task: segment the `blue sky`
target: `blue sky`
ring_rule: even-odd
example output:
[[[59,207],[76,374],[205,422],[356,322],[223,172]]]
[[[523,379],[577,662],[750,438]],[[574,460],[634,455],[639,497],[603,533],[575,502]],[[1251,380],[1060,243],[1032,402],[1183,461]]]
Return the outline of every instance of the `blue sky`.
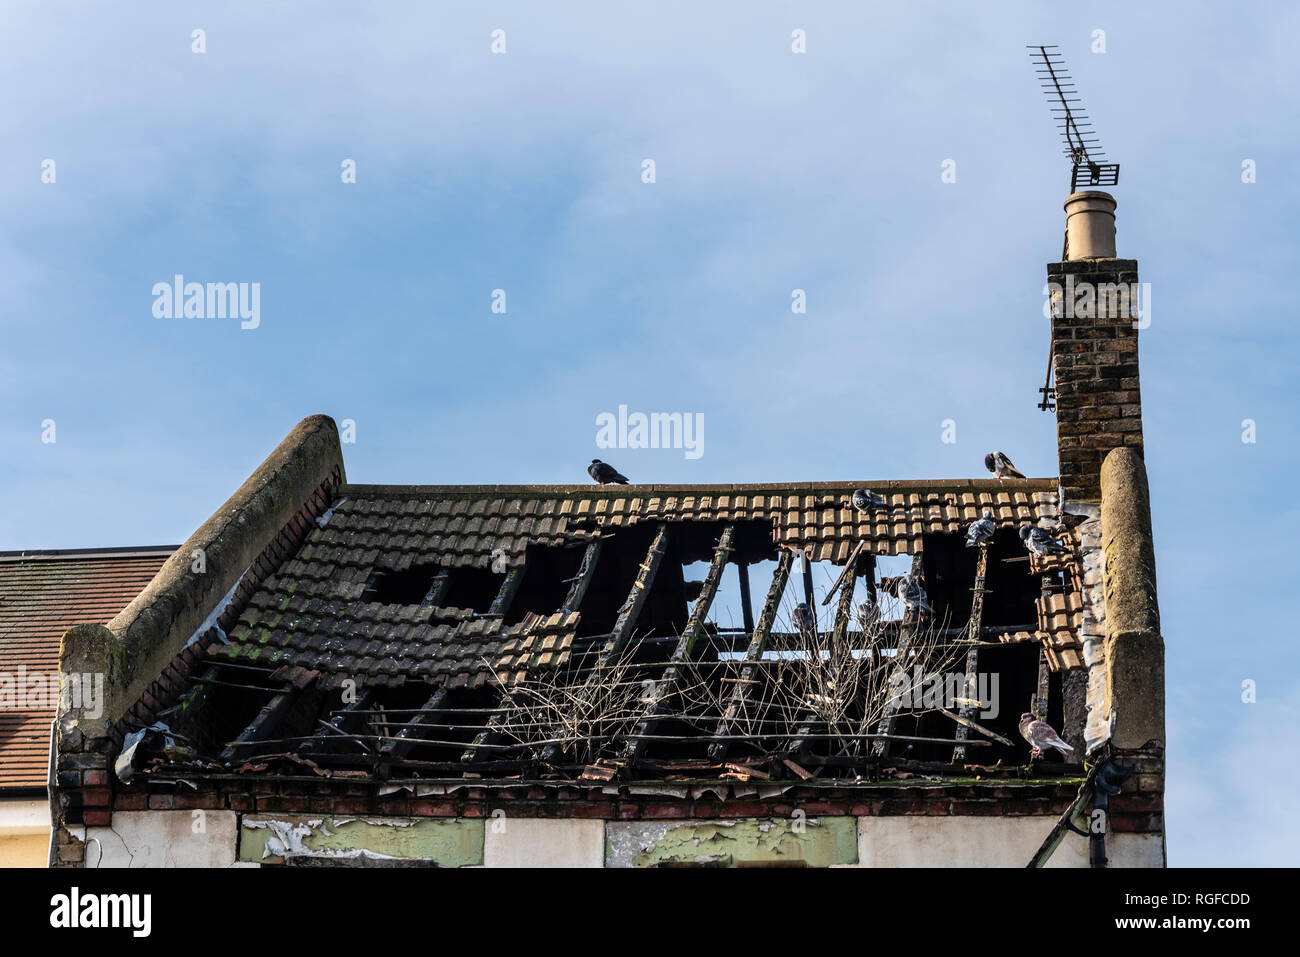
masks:
[[[0,16],[0,480],[0,549],[180,543],[228,496],[299,419],[317,411],[356,421],[356,443],[344,448],[351,481],[384,483],[578,482],[598,454],[641,483],[982,476],[982,453],[1000,447],[1029,475],[1056,475],[1053,417],[1035,408],[1049,347],[1042,307],[1046,263],[1059,257],[1069,173],[1024,44],[1059,43],[1111,159],[1121,163],[1117,245],[1152,286],[1152,325],[1141,341],[1144,416],[1168,667],[1170,863],[1177,865],[1294,863],[1300,843],[1292,818],[1300,681],[1293,663],[1292,552],[1300,527],[1292,480],[1296,473],[1297,57],[1300,10],[1289,4],[912,4],[188,4],[5,4]],[[595,417],[624,403],[632,410],[703,413],[705,452],[596,449]],[[261,322],[154,318],[152,286],[179,273],[194,281],[261,283]],[[807,290],[807,314],[790,313],[792,289]],[[490,53],[491,30],[506,30],[506,55]],[[793,29],[807,31],[807,54],[790,53]],[[492,289],[506,290],[507,314],[490,312]],[[1241,703],[1242,680],[1258,682],[1257,704]],[[356,160],[357,183],[341,183],[340,163]],[[1258,182],[1241,182],[1242,160],[1257,162]],[[957,443],[940,442],[946,418],[957,420]],[[940,182],[943,160],[956,160],[957,182]],[[205,29],[207,53],[191,52],[193,29]],[[43,160],[56,160],[56,183],[41,183]],[[1241,442],[1244,418],[1257,422],[1257,442]],[[1106,53],[1090,52],[1095,29],[1106,30]],[[657,182],[640,181],[645,158],[655,159]]]

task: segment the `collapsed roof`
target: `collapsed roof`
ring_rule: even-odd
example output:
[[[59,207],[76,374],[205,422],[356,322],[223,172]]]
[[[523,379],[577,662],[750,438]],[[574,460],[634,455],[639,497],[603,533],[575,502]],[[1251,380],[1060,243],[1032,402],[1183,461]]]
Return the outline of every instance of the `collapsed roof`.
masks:
[[[1020,765],[1027,751],[1014,732],[1018,714],[1033,705],[1062,720],[1059,671],[1079,667],[1080,581],[1075,553],[1046,562],[1026,555],[1015,528],[1026,522],[1055,528],[1064,538],[1053,480],[971,480],[692,486],[371,486],[346,484],[340,462],[259,554],[236,570],[220,602],[210,582],[201,625],[111,730],[125,751],[119,775],[273,774],[286,769],[373,779],[451,776],[642,780],[678,776],[869,777],[907,762],[956,774],[971,766]],[[913,574],[929,592],[931,611],[906,608],[892,597],[899,574]],[[964,548],[964,529],[988,508],[1000,527],[987,550]],[[848,502],[857,486],[883,494],[885,508],[867,515]],[[1002,704],[990,709],[977,695],[979,675],[997,673]],[[921,701],[920,676],[949,678],[947,698]],[[713,606],[717,595],[731,589],[729,621]],[[191,588],[180,568],[171,570],[174,588]],[[857,611],[862,599],[878,608],[872,617]]]

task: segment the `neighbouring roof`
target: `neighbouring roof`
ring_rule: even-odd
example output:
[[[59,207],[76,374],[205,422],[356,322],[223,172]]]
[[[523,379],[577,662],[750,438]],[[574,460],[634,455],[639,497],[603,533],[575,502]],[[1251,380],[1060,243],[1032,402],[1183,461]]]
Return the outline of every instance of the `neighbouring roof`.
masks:
[[[37,676],[47,690],[55,686],[44,679],[59,672],[60,639],[67,629],[78,624],[105,623],[117,614],[149,583],[175,546],[0,552],[0,673],[9,677],[16,692],[33,688],[19,679]],[[33,708],[0,708],[0,788],[45,787],[47,780],[49,741],[53,706]]]

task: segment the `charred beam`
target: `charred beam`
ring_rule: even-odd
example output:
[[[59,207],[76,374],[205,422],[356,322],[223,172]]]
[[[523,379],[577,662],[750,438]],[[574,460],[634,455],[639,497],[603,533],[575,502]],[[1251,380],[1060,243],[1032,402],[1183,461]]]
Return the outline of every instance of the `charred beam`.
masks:
[[[639,615],[643,608],[668,545],[669,529],[667,523],[660,523],[658,528],[626,599],[621,607],[610,637],[597,662],[597,671],[603,671],[615,661],[633,634]]]
[[[273,733],[298,698],[301,690],[287,683],[259,711],[252,721],[231,744],[221,751],[221,760],[228,762],[245,759],[253,752],[258,741],[273,738]]]
[[[963,695],[967,700],[959,710],[960,719],[956,737],[961,741],[966,741],[969,736],[969,727],[974,724],[973,717],[977,709],[977,703],[970,700],[977,686],[978,676],[979,639],[982,634],[983,613],[987,564],[988,543],[984,541],[978,545],[978,554],[975,580],[972,592],[972,608],[968,626],[968,637],[972,644],[966,655]],[[960,743],[954,749],[951,763],[958,764],[966,759],[966,746]]]
[[[700,597],[696,601],[689,618],[670,659],[670,664],[658,681],[652,683],[650,692],[644,702],[643,717],[637,728],[639,734],[648,735],[654,730],[666,702],[675,689],[681,673],[681,666],[692,658],[704,629],[707,614],[715,597],[733,548],[734,526],[727,526],[723,531],[715,548],[710,567],[705,579]],[[643,755],[645,740],[630,741],[625,750],[625,758],[636,759]]]
[[[508,610],[521,585],[525,569],[525,566],[515,566],[508,571],[486,615],[488,617],[504,617]]]
[[[910,608],[905,614],[895,655],[894,664],[887,686],[892,689],[899,686],[900,681],[906,681],[908,665],[908,651],[916,635],[918,611]],[[886,701],[885,709],[878,727],[879,737],[873,744],[873,754],[877,757],[885,756],[889,748],[889,739],[893,729],[896,716],[901,704],[902,696],[891,694]],[[919,554],[913,557],[911,574],[917,579],[923,575],[923,559]]]
[[[418,712],[391,738],[384,743],[379,751],[384,758],[403,758],[417,745],[422,742],[417,733],[420,728],[431,721],[440,711],[448,693],[446,688],[438,688],[427,700]]]
[[[788,550],[781,550],[778,562],[757,627],[754,631],[745,656],[745,664],[741,671],[741,680],[736,683],[727,706],[717,725],[714,738],[725,737],[747,702],[758,672],[756,664],[762,657],[783,595],[787,584],[793,560],[793,553]],[[709,760],[721,761],[728,749],[727,741],[719,740],[709,746]]]
[[[580,567],[561,609],[567,612],[578,611],[593,578],[603,543],[602,539],[597,538],[589,543],[585,551]]]

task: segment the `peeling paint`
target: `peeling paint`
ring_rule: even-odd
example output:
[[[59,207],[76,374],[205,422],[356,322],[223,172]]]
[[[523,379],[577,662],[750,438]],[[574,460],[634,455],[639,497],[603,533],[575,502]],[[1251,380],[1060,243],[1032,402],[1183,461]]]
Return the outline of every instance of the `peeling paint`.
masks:
[[[273,862],[295,857],[320,858],[365,858],[377,860],[424,860],[448,867],[482,865],[484,828],[482,819],[418,818],[327,818],[247,816],[241,821],[240,860]]]
[[[816,867],[857,863],[857,823],[853,817],[825,817],[798,821],[779,818],[668,822],[608,822],[606,829],[606,867],[651,867],[674,863],[703,863],[728,865],[793,863]]]

